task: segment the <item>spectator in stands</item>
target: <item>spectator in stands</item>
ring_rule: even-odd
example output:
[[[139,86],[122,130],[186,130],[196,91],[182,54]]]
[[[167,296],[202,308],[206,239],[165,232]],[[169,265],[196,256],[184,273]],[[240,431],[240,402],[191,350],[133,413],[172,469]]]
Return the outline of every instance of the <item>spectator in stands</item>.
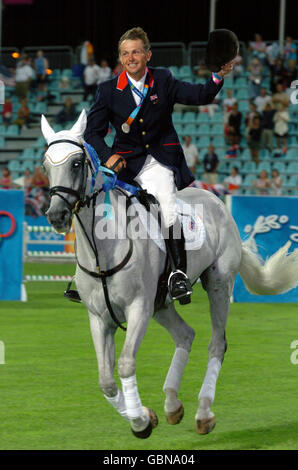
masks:
[[[248,89],[249,99],[253,99],[257,96],[259,95],[261,83],[263,78],[263,67],[259,59],[258,58],[254,58],[250,63],[247,69],[250,74],[249,75],[249,85]]]
[[[242,65],[243,60],[242,56],[239,55],[238,54],[234,60],[234,69],[230,75],[228,76],[232,76],[237,78],[238,76],[242,75],[242,74],[244,70],[243,63]]]
[[[92,98],[94,98],[96,91],[97,87],[97,83],[100,77],[100,67],[96,64],[94,59],[90,59],[87,66],[85,67],[84,72],[84,95],[83,100],[85,101],[87,100],[89,95],[92,95]]]
[[[275,124],[274,125],[274,131],[277,141],[277,145],[278,149],[281,149],[281,141],[282,139],[283,147],[283,153],[286,153],[287,149],[288,126],[288,122],[290,119],[289,113],[285,105],[281,103],[278,104],[278,109],[273,118]]]
[[[20,100],[26,98],[29,90],[30,83],[34,76],[33,70],[29,63],[28,57],[24,54],[21,59],[16,68],[15,79],[16,84],[15,91],[16,95]]]
[[[272,96],[268,95],[267,90],[264,86],[260,90],[260,95],[257,96],[254,101],[255,104],[258,112],[261,113],[262,113],[265,107],[265,105],[271,101],[271,97]]]
[[[278,43],[274,42],[273,42],[266,47],[266,61],[270,69],[275,65],[276,61],[279,57],[280,51]]]
[[[67,122],[71,122],[75,120],[77,115],[76,108],[75,110],[75,106],[72,102],[72,100],[70,97],[65,100],[65,103],[63,107],[56,116],[55,120],[56,124],[66,124]]]
[[[38,50],[36,56],[34,63],[36,72],[37,84],[40,91],[46,91],[46,86],[48,77],[47,72],[48,67],[49,69],[49,64],[48,59],[44,57],[44,54],[42,50]]]
[[[11,174],[8,168],[6,166],[3,170],[1,179],[0,180],[0,185],[1,189],[11,189],[13,183]]]
[[[273,195],[280,196],[282,195],[282,185],[283,181],[279,174],[278,170],[274,169],[272,171],[272,176],[270,181],[270,185],[271,191],[269,192]]]
[[[99,70],[99,76],[98,81],[97,83],[99,84],[104,82],[111,78],[112,74],[111,68],[109,66],[107,60],[103,59],[105,60],[101,60]]]
[[[2,115],[3,123],[4,124],[6,128],[11,124],[12,114],[12,103],[10,97],[7,97],[3,105]]]
[[[257,57],[263,64],[265,63],[266,55],[266,45],[264,41],[263,42],[262,37],[261,35],[256,33],[254,36],[255,40],[249,43],[249,49],[253,57]]]
[[[262,134],[261,135],[261,144],[262,148],[268,148],[272,153],[273,149],[273,135],[274,123],[273,118],[276,111],[273,106],[272,102],[271,101],[266,104],[262,114],[261,121]]]
[[[86,41],[81,41],[80,48],[80,58],[79,71],[79,75],[81,79],[82,84],[83,86],[83,73],[85,68],[88,64],[89,60],[94,57],[94,49],[92,43],[88,40],[84,40]]]
[[[275,93],[276,91],[277,84],[284,84],[287,76],[287,71],[284,66],[283,64],[283,60],[281,58],[277,58],[274,65],[270,67],[270,85],[271,93]]]
[[[19,132],[20,134],[23,126],[29,127],[30,116],[30,112],[29,108],[27,104],[27,100],[26,99],[22,99],[21,102],[21,106],[18,111],[17,118],[14,122],[14,124],[18,125],[19,129]]]
[[[227,97],[223,100],[223,120],[225,125],[228,121],[229,116],[232,110],[232,106],[237,103],[237,99],[234,97],[233,96],[233,92],[231,89],[227,89],[226,92]]]
[[[30,191],[32,186],[32,177],[29,169],[27,168],[24,173],[24,188],[26,191]]]
[[[232,110],[229,116],[228,121],[228,141],[230,145],[238,145],[240,141],[241,136],[241,132],[240,128],[241,128],[242,113],[238,111],[238,104],[236,103],[232,105]]]
[[[204,169],[204,179],[207,184],[215,184],[218,182],[218,178],[217,169],[219,164],[219,160],[217,155],[214,151],[214,147],[213,145],[209,145],[208,152],[204,157],[203,163]]]
[[[31,183],[32,187],[37,188],[48,188],[49,186],[49,182],[46,176],[41,170],[39,166],[35,166],[33,175],[31,181]]]
[[[118,58],[117,63],[112,72],[112,75],[115,76],[119,75],[123,70],[123,68],[120,60]]]
[[[288,70],[289,69],[291,65],[292,67],[296,67],[296,45],[292,38],[288,36],[286,39],[284,49],[284,60],[285,66]]]
[[[209,77],[210,75],[210,71],[208,70],[204,61],[201,61],[198,66],[196,72],[197,77],[203,79],[205,79]]]
[[[69,90],[70,88],[70,81],[69,77],[66,76],[62,76],[59,82],[59,89],[62,90]]]
[[[237,194],[239,193],[239,189],[242,183],[242,178],[239,174],[239,171],[237,167],[235,167],[237,166],[233,167],[229,176],[224,179],[223,184],[227,189],[230,194]]]
[[[197,147],[192,143],[191,142],[191,137],[188,135],[184,137],[184,145],[182,145],[187,164],[191,171],[194,173],[196,164],[197,164],[199,155]]]
[[[270,187],[270,183],[268,179],[268,175],[266,171],[264,170],[262,170],[260,174],[258,176],[257,180],[252,181],[252,186],[254,187],[256,195],[267,195]]]
[[[284,93],[283,87],[281,83],[278,83],[276,86],[276,93],[273,95],[272,100],[273,103],[276,109],[278,109],[279,104],[281,104],[285,107],[287,108],[289,106],[290,102],[290,100],[288,95],[285,91]]]
[[[249,105],[250,110],[249,113],[246,114],[245,121],[245,125],[246,129],[245,134],[246,138],[248,138],[249,131],[252,126],[253,120],[256,117],[260,117],[260,115],[257,110],[255,103],[252,100]]]
[[[285,78],[284,83],[286,88],[291,88],[292,82],[296,80],[297,78],[296,66],[294,63],[290,63],[285,75]]]
[[[258,117],[254,117],[252,122],[250,126],[249,125],[249,130],[247,138],[249,147],[251,152],[251,156],[252,160],[256,162],[256,164],[259,164],[259,152],[261,144],[261,135],[262,131],[260,123],[260,118]]]

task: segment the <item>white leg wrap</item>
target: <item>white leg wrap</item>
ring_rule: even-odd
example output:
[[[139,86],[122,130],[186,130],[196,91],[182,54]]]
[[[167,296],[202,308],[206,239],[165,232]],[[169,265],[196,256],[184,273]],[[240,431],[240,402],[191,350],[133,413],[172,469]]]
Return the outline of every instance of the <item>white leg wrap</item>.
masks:
[[[140,417],[143,415],[143,411],[140,397],[139,397],[137,385],[136,376],[134,375],[127,378],[121,378],[122,388],[125,400],[127,415],[129,419],[135,419]]]
[[[118,391],[117,395],[113,397],[109,397],[105,395],[104,395],[107,401],[117,410],[120,415],[128,421],[129,420],[127,414],[124,396],[122,391],[118,389]]]
[[[211,400],[211,404],[213,403],[215,395],[216,383],[221,367],[221,363],[217,358],[213,357],[208,363],[207,371],[204,380],[202,387],[199,394],[199,400],[202,398],[208,398]]]
[[[189,353],[185,349],[177,347],[172,360],[171,365],[166,378],[163,388],[164,393],[168,389],[174,389],[178,393],[180,386],[182,376],[183,372],[188,360]]]

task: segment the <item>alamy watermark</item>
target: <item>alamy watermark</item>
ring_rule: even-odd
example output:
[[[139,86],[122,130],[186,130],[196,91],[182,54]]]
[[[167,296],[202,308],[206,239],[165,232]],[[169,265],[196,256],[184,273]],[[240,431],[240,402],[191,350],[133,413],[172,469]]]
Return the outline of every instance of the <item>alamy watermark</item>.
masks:
[[[293,340],[290,346],[292,350],[293,348],[294,350],[291,355],[290,359],[292,364],[294,365],[298,365],[298,340]]]
[[[0,365],[3,364],[5,364],[5,345],[3,341],[0,341]]]

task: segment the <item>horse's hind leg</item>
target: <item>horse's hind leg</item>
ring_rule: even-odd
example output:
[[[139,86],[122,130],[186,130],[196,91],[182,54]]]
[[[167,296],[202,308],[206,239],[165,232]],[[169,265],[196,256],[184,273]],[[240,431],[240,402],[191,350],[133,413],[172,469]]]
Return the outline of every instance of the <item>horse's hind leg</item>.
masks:
[[[203,288],[207,291],[209,299],[212,328],[212,336],[209,345],[209,357],[207,369],[203,384],[199,394],[199,407],[196,414],[196,429],[199,434],[206,434],[212,431],[215,425],[214,414],[209,410],[214,400],[217,380],[227,347],[225,331],[230,305],[230,300],[235,274],[231,273],[226,275],[220,271],[219,265],[216,263],[206,270],[201,277]]]
[[[163,390],[166,395],[164,409],[167,420],[170,424],[178,424],[183,417],[184,411],[181,401],[177,398],[184,369],[187,363],[190,350],[195,334],[194,330],[182,319],[175,309],[174,304],[171,304],[169,307],[159,311],[154,315],[154,319],[161,325],[166,328],[173,338],[176,348],[163,388]]]
[[[99,385],[106,399],[118,412],[121,416],[128,420],[125,403],[123,392],[116,385],[114,378],[115,354],[115,349],[114,336],[116,328],[104,324],[102,318],[95,314],[89,312],[90,327],[97,358],[99,374]]]

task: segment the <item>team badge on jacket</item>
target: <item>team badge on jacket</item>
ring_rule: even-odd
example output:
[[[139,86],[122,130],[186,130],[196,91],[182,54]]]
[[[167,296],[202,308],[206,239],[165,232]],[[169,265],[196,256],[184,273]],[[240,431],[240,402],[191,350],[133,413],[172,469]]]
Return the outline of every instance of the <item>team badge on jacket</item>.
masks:
[[[154,103],[152,104],[156,104],[158,102],[158,98],[157,94],[153,94],[155,95],[150,96],[150,100]]]

